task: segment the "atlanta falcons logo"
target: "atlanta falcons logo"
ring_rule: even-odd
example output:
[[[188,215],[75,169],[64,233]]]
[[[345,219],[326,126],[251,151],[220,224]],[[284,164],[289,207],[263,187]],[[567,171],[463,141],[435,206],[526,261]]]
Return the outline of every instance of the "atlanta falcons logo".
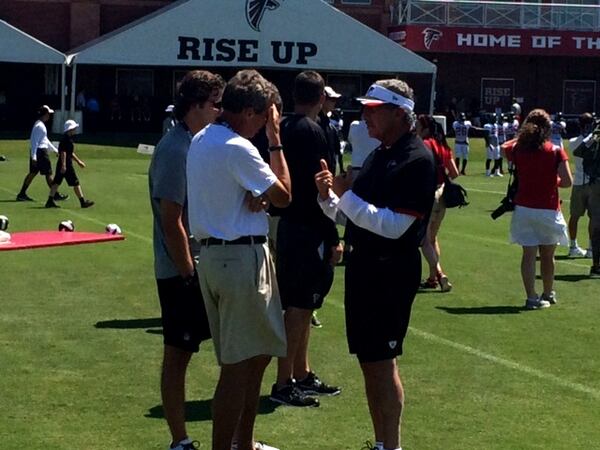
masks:
[[[279,2],[282,0],[246,0],[246,17],[249,25],[256,31],[260,31],[260,22],[262,21],[264,14],[266,10],[274,10],[280,6]]]
[[[429,50],[434,41],[438,41],[441,37],[443,34],[442,32],[436,29],[430,28],[426,28],[422,33],[424,36],[424,43],[425,47]]]

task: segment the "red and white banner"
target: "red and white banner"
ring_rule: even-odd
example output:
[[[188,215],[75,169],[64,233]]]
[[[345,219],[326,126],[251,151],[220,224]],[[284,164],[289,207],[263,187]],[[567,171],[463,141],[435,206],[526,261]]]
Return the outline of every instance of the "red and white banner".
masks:
[[[600,33],[594,32],[560,31],[552,30],[475,28],[413,25],[389,27],[388,37],[413,51],[420,52],[465,53],[488,53],[515,55],[550,55],[581,56],[600,56]]]

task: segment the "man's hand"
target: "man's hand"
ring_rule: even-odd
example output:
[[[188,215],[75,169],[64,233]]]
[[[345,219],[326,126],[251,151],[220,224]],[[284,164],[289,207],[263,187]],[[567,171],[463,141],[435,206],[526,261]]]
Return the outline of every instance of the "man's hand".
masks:
[[[350,190],[352,185],[353,179],[351,169],[345,173],[337,176],[333,179],[332,188],[333,192],[340,198],[346,191]]]
[[[65,174],[66,172],[66,166],[62,165],[64,166],[61,166],[60,170],[61,174]]]
[[[269,109],[267,118],[266,129],[266,133],[268,140],[269,146],[277,146],[281,145],[280,132],[280,116],[278,111],[274,103]]]
[[[86,165],[83,161],[78,161],[79,168],[80,166],[83,170],[86,166]]]
[[[255,197],[248,191],[245,196],[245,202],[246,206],[250,211],[256,213],[268,209],[270,203],[267,197],[263,195],[259,196],[260,197]]]
[[[344,248],[342,243],[341,242],[336,245],[337,246],[332,246],[331,249],[331,254],[330,263],[333,267],[334,266],[340,263],[342,260]]]
[[[329,190],[332,186],[333,182],[333,174],[329,171],[327,163],[324,159],[320,160],[321,171],[315,174],[315,183],[319,192],[319,197],[323,200],[327,199],[329,195]]]

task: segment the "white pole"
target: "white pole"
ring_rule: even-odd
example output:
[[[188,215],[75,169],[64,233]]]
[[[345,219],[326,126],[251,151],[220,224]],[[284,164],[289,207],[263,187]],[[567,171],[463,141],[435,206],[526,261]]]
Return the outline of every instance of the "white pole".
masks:
[[[72,64],[72,70],[70,100],[70,116],[73,117],[75,116],[75,109],[76,87],[76,65],[74,61]]]
[[[67,91],[66,82],[66,62],[64,62],[61,66],[61,110],[65,115],[65,106],[66,108],[65,96]]]

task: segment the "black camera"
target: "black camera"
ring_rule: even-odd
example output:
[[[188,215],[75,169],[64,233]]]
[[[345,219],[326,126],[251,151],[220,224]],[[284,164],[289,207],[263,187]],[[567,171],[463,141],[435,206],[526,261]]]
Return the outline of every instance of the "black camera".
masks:
[[[512,170],[511,175],[514,175],[514,179],[509,183],[506,196],[502,199],[499,207],[494,210],[491,214],[491,219],[495,220],[504,214],[504,213],[513,211],[515,208],[514,200],[518,189],[518,180],[516,176],[516,170]]]
[[[494,210],[491,214],[491,219],[495,220],[504,214],[504,213],[513,211],[515,209],[515,205],[514,204],[513,199],[508,196],[505,196],[501,201],[501,203],[499,207]]]

